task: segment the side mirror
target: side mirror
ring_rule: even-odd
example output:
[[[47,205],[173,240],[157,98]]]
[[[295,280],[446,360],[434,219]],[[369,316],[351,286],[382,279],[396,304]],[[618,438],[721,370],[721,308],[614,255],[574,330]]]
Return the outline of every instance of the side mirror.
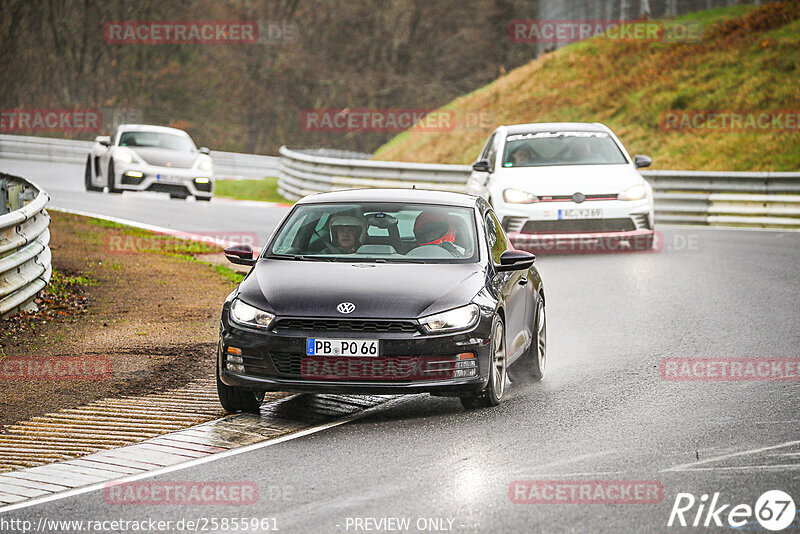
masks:
[[[253,258],[254,252],[250,245],[237,245],[235,246],[224,249],[224,253],[227,259],[232,263],[240,265],[252,266],[258,261]]]
[[[97,136],[94,141],[104,146],[109,147],[111,144],[111,140],[110,136]]]
[[[473,164],[472,169],[477,172],[491,172],[489,162],[485,160],[481,160]]]
[[[495,264],[495,270],[498,272],[504,272],[529,269],[534,263],[535,259],[535,255],[526,251],[512,250],[507,250],[500,255],[500,265]]]
[[[638,169],[639,168],[649,167],[652,163],[652,159],[645,155],[636,155],[634,158],[635,167]]]
[[[199,152],[203,154],[208,155],[210,154],[210,149],[206,147],[200,147],[199,150]]]

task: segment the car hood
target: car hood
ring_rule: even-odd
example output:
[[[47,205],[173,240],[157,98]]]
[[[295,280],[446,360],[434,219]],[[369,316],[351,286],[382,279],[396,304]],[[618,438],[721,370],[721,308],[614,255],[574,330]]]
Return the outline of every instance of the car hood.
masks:
[[[501,195],[504,188],[517,188],[539,196],[548,195],[571,195],[578,192],[588,195],[599,194],[617,194],[630,187],[645,182],[632,165],[624,165],[595,165],[505,168],[497,170],[491,181]]]
[[[149,165],[178,168],[191,168],[200,154],[189,152],[182,152],[157,148],[131,148],[135,153]]]
[[[480,264],[400,264],[352,263],[317,261],[298,261],[261,259],[240,286],[238,297],[250,304],[280,316],[309,316],[313,317],[411,319],[443,311],[467,304],[483,288],[485,273]],[[344,315],[335,309],[341,302],[350,302],[356,306],[352,314]]]

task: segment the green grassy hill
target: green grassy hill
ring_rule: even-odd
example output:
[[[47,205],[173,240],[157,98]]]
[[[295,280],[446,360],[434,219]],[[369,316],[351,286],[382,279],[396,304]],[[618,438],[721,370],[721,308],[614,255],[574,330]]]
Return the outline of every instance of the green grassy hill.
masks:
[[[630,152],[652,155],[655,169],[800,171],[800,0],[759,7],[745,6],[699,12],[675,20],[703,22],[704,39],[693,43],[646,42],[632,39],[616,40],[603,36],[577,43],[548,54],[514,70],[489,85],[453,101],[443,108],[459,116],[481,114],[491,118],[491,128],[459,128],[447,133],[409,131],[399,135],[378,150],[375,159],[449,163],[469,163],[474,161],[488,134],[496,125],[533,122],[572,121],[605,123],[616,132]],[[660,125],[666,111],[702,111],[771,112],[781,110],[794,112],[794,123],[786,122],[783,128],[667,130]]]

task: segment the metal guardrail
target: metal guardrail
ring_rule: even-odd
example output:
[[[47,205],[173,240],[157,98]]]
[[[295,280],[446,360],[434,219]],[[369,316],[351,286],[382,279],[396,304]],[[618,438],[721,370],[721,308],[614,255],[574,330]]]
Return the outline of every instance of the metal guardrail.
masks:
[[[466,165],[425,164],[337,158],[313,155],[289,149],[285,146],[280,149],[281,157],[278,184],[279,193],[289,199],[297,199],[312,193],[365,187],[406,188],[434,189],[458,192],[462,192],[471,167]]]
[[[0,158],[81,164],[85,162],[94,142],[28,136],[8,135],[0,135]],[[279,161],[279,157],[216,151],[212,151],[211,155],[214,160],[214,167],[215,175],[218,179],[233,178],[263,178],[269,176],[277,176]]]
[[[50,237],[49,226],[50,219],[45,209],[50,197],[45,192],[23,178],[0,173],[0,319],[20,310],[31,308],[37,295],[50,280],[52,271],[50,250],[48,245]]]
[[[661,223],[770,227],[789,227],[800,228],[800,172],[721,172],[653,170],[639,172],[653,185],[656,221]],[[432,189],[463,192],[472,166],[357,160],[316,156],[282,147],[278,189],[284,197],[295,200],[311,193],[366,187]]]
[[[777,227],[800,228],[800,173],[778,172],[712,172],[690,171],[643,171],[642,173],[654,188],[656,218],[658,222],[685,224],[702,224],[734,226]]]

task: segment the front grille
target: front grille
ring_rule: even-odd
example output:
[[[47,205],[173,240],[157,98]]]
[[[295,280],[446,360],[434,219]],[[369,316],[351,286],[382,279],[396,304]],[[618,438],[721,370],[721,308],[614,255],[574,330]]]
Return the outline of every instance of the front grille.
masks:
[[[631,218],[612,218],[610,219],[576,219],[529,221],[522,227],[522,233],[527,234],[544,234],[577,233],[585,232],[589,233],[602,232],[624,232],[636,230],[636,226]]]
[[[270,356],[273,364],[283,378],[298,378],[323,380],[380,381],[406,380],[411,381],[423,380],[452,379],[455,368],[455,361],[449,356],[438,357],[402,356],[385,356],[372,358],[346,357],[308,357],[305,374],[303,360],[305,355],[271,352]],[[357,363],[351,373],[345,365],[336,369],[336,362],[346,361],[347,359]],[[376,374],[368,371],[365,375],[358,372],[362,363],[373,371],[379,370]],[[319,370],[323,363],[328,363],[331,368]]]
[[[538,196],[540,202],[574,202],[574,195],[553,195],[551,196]],[[617,200],[618,196],[617,194],[595,194],[593,195],[585,195],[585,201],[615,200]]]
[[[201,192],[211,192],[212,183],[208,182],[202,183],[195,182],[194,184],[196,189]]]
[[[189,190],[185,186],[181,185],[170,184],[160,183],[153,183],[148,187],[148,191],[157,192],[163,192],[182,195],[187,196],[189,195]]]
[[[245,351],[241,356],[247,374],[255,375],[268,376],[274,375],[274,370],[272,370],[266,358],[261,355],[260,351]]]
[[[136,177],[128,176],[127,174],[123,174],[122,177],[122,184],[129,185],[139,185],[143,181],[145,177],[144,176],[140,177]]]
[[[521,217],[507,216],[503,218],[501,225],[506,232],[519,232],[526,220],[526,217]]]
[[[372,320],[349,320],[327,319],[280,319],[276,322],[275,331],[288,330],[328,331],[363,332],[388,333],[418,333],[417,327],[412,321]]]
[[[633,214],[631,215],[635,223],[637,229],[652,229],[649,218],[649,213],[644,213],[640,214]]]
[[[295,377],[301,377],[301,364],[302,356],[293,354],[283,353],[271,352],[270,357],[274,365],[280,374]]]

